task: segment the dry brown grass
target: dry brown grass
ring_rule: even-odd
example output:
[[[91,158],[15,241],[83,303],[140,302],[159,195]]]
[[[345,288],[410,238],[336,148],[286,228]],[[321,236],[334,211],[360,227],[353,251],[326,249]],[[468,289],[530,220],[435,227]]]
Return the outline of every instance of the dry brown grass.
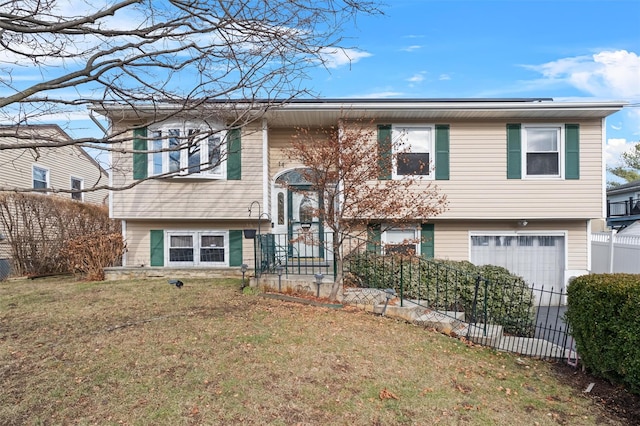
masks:
[[[173,424],[307,424],[394,425],[398,424],[495,425],[616,424],[584,397],[556,379],[546,363],[527,359],[524,366],[513,356],[477,347],[412,325],[349,308],[335,310],[273,300],[241,293],[239,280],[186,280],[181,290],[161,280],[83,283],[52,279],[0,282],[0,424]]]

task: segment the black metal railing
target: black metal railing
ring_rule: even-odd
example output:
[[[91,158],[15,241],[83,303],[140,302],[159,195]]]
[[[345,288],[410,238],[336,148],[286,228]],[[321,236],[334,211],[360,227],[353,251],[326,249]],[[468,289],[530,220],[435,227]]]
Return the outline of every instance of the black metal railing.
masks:
[[[380,243],[354,237],[344,238],[341,246],[343,263],[344,288],[368,290],[361,292],[363,298],[380,297],[390,288],[399,298],[399,306],[430,312],[456,320],[461,327],[466,324],[466,334],[474,330],[485,338],[499,329],[499,337],[482,339],[482,344],[502,350],[548,358],[570,358],[575,352],[564,318],[567,296],[563,287],[538,287],[510,274],[503,268],[492,266],[479,267],[470,263],[430,259],[408,254],[384,254]],[[313,275],[319,273],[335,276],[337,266],[332,247],[332,233],[323,234],[303,232],[295,234],[266,234],[256,236],[256,270],[259,275],[276,273],[279,266],[283,275]],[[355,299],[355,303],[371,303],[370,299],[362,302]]]
[[[616,202],[607,201],[607,217],[622,217],[629,216],[640,215],[640,198],[629,197],[627,200],[621,201],[614,201]]]
[[[345,257],[345,285],[363,288],[392,289],[399,297],[399,305],[450,317],[467,326],[459,328],[465,333],[475,332],[483,344],[497,349],[547,358],[569,359],[575,351],[564,317],[566,294],[562,287],[549,288],[532,286],[519,277],[512,277],[502,268],[491,266],[482,267],[484,276],[476,271],[480,268],[468,262],[453,262],[423,258],[415,256],[382,255],[366,251],[355,251]]]
[[[258,276],[265,274],[273,274],[278,272],[277,268],[280,267],[283,275],[314,275],[320,273],[327,275],[335,275],[335,261],[332,248],[333,240],[333,233],[327,232],[322,234],[311,232],[301,232],[297,233],[277,234],[269,234],[255,235],[255,269]]]

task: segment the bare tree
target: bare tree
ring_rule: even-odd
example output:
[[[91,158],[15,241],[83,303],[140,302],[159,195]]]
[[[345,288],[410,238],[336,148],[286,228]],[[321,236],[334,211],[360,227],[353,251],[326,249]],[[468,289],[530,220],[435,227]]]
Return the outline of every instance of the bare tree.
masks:
[[[289,158],[303,166],[303,177],[310,185],[310,190],[318,193],[321,202],[311,213],[333,231],[333,250],[337,265],[330,298],[335,299],[342,281],[343,247],[346,239],[366,236],[368,224],[374,223],[393,227],[425,222],[447,209],[446,195],[440,193],[433,181],[422,179],[417,174],[425,175],[430,165],[422,162],[416,175],[410,175],[397,179],[380,179],[384,171],[403,161],[402,153],[408,151],[401,140],[385,140],[385,153],[376,149],[376,127],[374,123],[361,120],[343,120],[340,126],[313,130],[309,129],[299,129],[292,142],[292,146],[287,152]],[[302,191],[299,187],[289,184],[289,190]]]
[[[349,49],[342,47],[342,30],[360,14],[380,13],[375,0],[103,0],[98,1],[44,0],[0,0],[0,101],[0,135],[13,138],[11,143],[0,143],[0,150],[19,150],[75,144],[108,152],[113,149],[128,153],[134,124],[102,136],[73,139],[24,136],[15,128],[43,121],[69,121],[72,115],[86,114],[88,107],[100,112],[124,106],[141,122],[152,123],[195,111],[214,102],[223,111],[227,126],[236,128],[271,106],[274,99],[285,100],[309,93],[302,83],[309,69],[325,65],[328,57],[337,54],[349,55]],[[187,149],[193,142],[193,135],[185,135],[171,150]],[[245,100],[241,108],[221,105],[232,98]],[[86,190],[108,188],[100,185]]]

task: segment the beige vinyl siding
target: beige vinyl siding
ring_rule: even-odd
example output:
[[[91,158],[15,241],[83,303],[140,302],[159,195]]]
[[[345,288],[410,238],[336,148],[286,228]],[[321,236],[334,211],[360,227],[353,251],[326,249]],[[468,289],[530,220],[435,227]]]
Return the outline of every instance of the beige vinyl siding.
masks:
[[[291,145],[292,138],[296,135],[296,130],[292,128],[276,128],[272,129],[269,129],[269,177],[272,182],[274,178],[281,171],[303,166],[302,165],[289,159],[286,151]]]
[[[450,130],[450,180],[435,182],[449,199],[449,210],[442,214],[440,218],[484,218],[488,219],[511,218],[597,218],[602,216],[602,138],[600,121],[579,122],[580,126],[580,180],[550,179],[506,179],[506,122],[488,123],[452,123]]]
[[[150,266],[150,230],[189,231],[206,231],[217,230],[222,231],[235,230],[239,229],[237,223],[226,221],[183,222],[171,221],[158,221],[154,222],[144,221],[126,221],[126,241],[127,246],[126,261],[126,266],[133,267],[137,266],[142,267],[146,267]],[[253,239],[243,239],[243,262],[247,264],[252,268],[254,263],[254,254]],[[227,260],[229,254],[226,252]]]
[[[49,170],[49,184],[52,189],[71,190],[71,177],[83,179],[85,190],[95,186],[108,185],[108,177],[88,155],[79,146],[69,145],[53,148],[38,148],[37,152],[28,149],[0,150],[0,163],[4,167],[0,167],[0,186],[3,190],[26,189],[33,189],[33,165]],[[25,128],[24,132],[32,132],[36,141],[38,134],[54,136],[60,138],[66,142],[69,138],[56,126],[35,126]],[[83,193],[83,201],[96,204],[106,204],[108,200],[108,190],[98,190],[89,192]],[[2,138],[0,144],[11,144],[20,142],[14,138]],[[59,197],[71,199],[71,193],[56,193]]]
[[[449,180],[426,180],[417,184],[414,188],[419,190],[420,186],[435,184],[447,197],[449,203],[448,210],[437,217],[449,219],[544,219],[601,218],[603,209],[602,186],[603,182],[602,155],[602,132],[601,119],[585,121],[570,120],[566,122],[509,120],[500,121],[429,123],[424,124],[450,124],[450,173]],[[524,124],[580,124],[580,178],[576,180],[554,179],[507,179],[507,158],[506,125],[513,122]]]
[[[263,195],[262,189],[263,173],[262,148],[262,133],[260,125],[251,125],[242,129],[241,139],[242,153],[242,180],[210,179],[201,179],[186,177],[147,180],[127,190],[114,193],[111,213],[114,218],[129,219],[219,219],[236,219],[248,217],[248,208],[252,201],[259,201],[262,205]],[[123,186],[133,182],[132,163],[133,159],[131,154],[114,154],[114,186]]]
[[[516,220],[507,222],[501,221],[456,221],[434,220],[435,228],[435,257],[439,259],[446,259],[459,261],[464,260],[469,260],[470,246],[470,232],[485,232],[494,233],[505,232],[509,233],[518,232],[534,233],[539,232],[543,234],[547,232],[567,232],[566,246],[567,260],[565,268],[569,270],[586,270],[588,266],[588,247],[590,243],[588,240],[587,221],[546,221],[534,222],[530,221],[526,227],[519,227]]]

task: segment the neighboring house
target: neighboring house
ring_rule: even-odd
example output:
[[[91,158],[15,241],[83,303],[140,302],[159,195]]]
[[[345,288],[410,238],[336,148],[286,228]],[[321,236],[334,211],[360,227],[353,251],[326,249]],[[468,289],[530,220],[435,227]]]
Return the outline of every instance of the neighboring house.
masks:
[[[105,170],[81,147],[70,144],[65,146],[31,149],[0,149],[0,191],[27,191],[31,189],[52,189],[52,194],[56,189],[69,190],[80,190],[109,183],[109,178]],[[64,144],[73,141],[58,125],[30,125],[16,127],[0,126],[0,146],[5,147],[34,142],[41,144],[56,142]],[[54,195],[78,201],[99,204],[107,204],[109,195],[107,189],[88,192],[58,193]],[[0,258],[10,257],[8,244],[0,244]]]
[[[145,181],[126,191],[112,194],[111,217],[122,220],[128,251],[124,265],[139,267],[223,268],[253,265],[253,242],[242,238],[242,230],[249,223],[248,208],[256,200],[271,220],[262,222],[263,232],[284,233],[304,223],[306,197],[288,192],[282,182],[296,182],[296,166],[283,155],[297,127],[344,126],[343,116],[374,119],[380,141],[403,134],[411,152],[430,162],[434,168],[421,179],[435,182],[448,199],[448,210],[421,226],[417,220],[414,228],[390,229],[379,235],[383,246],[393,247],[413,237],[425,239],[414,248],[422,256],[504,266],[538,286],[560,290],[571,276],[589,273],[591,220],[604,218],[603,142],[605,138],[604,118],[625,106],[620,102],[555,102],[549,99],[453,99],[449,100],[375,99],[343,100],[295,100],[274,108],[241,129],[218,135],[225,141],[229,156],[218,168],[190,175]],[[115,131],[127,126],[138,126],[132,148],[140,150],[171,146],[171,137],[205,125],[198,115],[145,127],[145,123],[127,117],[127,111],[116,108],[102,113],[108,116]],[[139,179],[190,165],[191,153],[184,151],[177,155],[140,153],[127,156],[115,153],[113,160],[130,172],[113,177],[115,185],[127,184]],[[197,154],[217,158],[211,143],[203,140]],[[396,166],[388,178],[397,179],[412,171]],[[206,126],[211,126],[217,104],[211,103]],[[258,215],[254,205],[252,228]],[[222,129],[226,126],[222,117],[217,125]]]
[[[640,220],[640,180],[628,183],[606,190],[607,206],[607,225],[614,229],[620,230],[632,224],[636,221]]]
[[[33,142],[42,144],[53,143],[68,144],[68,145],[48,148],[26,149],[0,149],[0,162],[3,166],[0,170],[0,190],[5,191],[37,189],[66,190],[81,190],[103,185],[108,185],[109,178],[105,170],[81,147],[71,144],[72,140],[58,125],[32,125],[15,127],[0,127],[0,146],[8,146]],[[57,196],[95,204],[108,204],[108,191],[104,189],[90,192],[56,193]]]

